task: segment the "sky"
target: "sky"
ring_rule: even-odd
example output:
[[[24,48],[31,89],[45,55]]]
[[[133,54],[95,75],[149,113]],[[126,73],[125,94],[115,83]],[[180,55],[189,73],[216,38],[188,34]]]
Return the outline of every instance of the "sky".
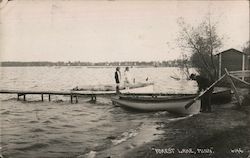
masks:
[[[221,51],[231,48],[242,50],[243,45],[249,40],[249,1],[185,1],[167,0],[157,1],[145,0],[129,1],[123,0],[101,1],[59,0],[11,0],[0,11],[1,15],[0,20],[0,61],[74,61],[93,62],[116,61],[156,61],[171,60],[180,58],[183,51],[179,48],[176,41],[180,28],[177,23],[178,17],[183,17],[189,25],[196,26],[209,13],[211,13],[211,20],[218,23],[218,35],[225,37],[224,44]]]

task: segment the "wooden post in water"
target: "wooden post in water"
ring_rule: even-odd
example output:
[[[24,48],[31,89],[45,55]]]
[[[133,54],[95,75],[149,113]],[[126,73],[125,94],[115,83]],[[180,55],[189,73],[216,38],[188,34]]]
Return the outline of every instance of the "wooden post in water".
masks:
[[[51,97],[49,93],[48,100],[49,98],[49,103],[51,101]]]
[[[20,94],[18,92],[17,96],[17,100],[19,100],[19,98]]]
[[[75,99],[76,99],[75,103],[78,103],[78,97],[79,96],[75,95]]]
[[[91,102],[95,102],[96,100],[96,95],[91,95]]]
[[[73,97],[71,93],[70,97],[71,105],[73,102]]]
[[[23,100],[26,101],[26,96],[27,95],[23,94]]]
[[[42,92],[41,95],[41,100],[44,101],[43,94]]]

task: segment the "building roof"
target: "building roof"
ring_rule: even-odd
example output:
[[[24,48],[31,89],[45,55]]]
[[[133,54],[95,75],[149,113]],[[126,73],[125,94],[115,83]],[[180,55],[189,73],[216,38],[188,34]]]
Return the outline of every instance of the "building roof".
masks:
[[[230,48],[230,49],[220,52],[214,55],[220,55],[218,54],[225,53],[230,51],[234,51],[234,52],[247,55],[246,53],[240,51],[233,48]]]

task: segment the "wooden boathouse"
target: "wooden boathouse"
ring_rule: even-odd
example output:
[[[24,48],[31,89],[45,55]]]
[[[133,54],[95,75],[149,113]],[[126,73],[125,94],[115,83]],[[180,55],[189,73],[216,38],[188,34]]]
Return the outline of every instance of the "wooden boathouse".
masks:
[[[249,63],[250,65],[250,55],[247,54],[238,50],[232,48],[227,50],[226,50],[219,53],[215,55],[218,59],[218,78],[222,76],[222,75],[226,73],[225,70],[225,68],[230,72],[234,73],[243,80],[246,78],[244,77],[249,77],[244,75],[244,72],[248,72],[248,71],[250,68]],[[241,74],[243,75],[240,75]]]

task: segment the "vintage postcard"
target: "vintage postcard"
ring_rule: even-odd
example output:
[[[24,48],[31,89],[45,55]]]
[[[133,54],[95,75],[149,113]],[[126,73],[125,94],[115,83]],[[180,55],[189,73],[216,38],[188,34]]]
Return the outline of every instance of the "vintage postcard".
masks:
[[[0,0],[0,136],[0,158],[164,158],[250,158],[250,85],[249,0],[204,0],[200,1],[194,0],[80,0]]]

